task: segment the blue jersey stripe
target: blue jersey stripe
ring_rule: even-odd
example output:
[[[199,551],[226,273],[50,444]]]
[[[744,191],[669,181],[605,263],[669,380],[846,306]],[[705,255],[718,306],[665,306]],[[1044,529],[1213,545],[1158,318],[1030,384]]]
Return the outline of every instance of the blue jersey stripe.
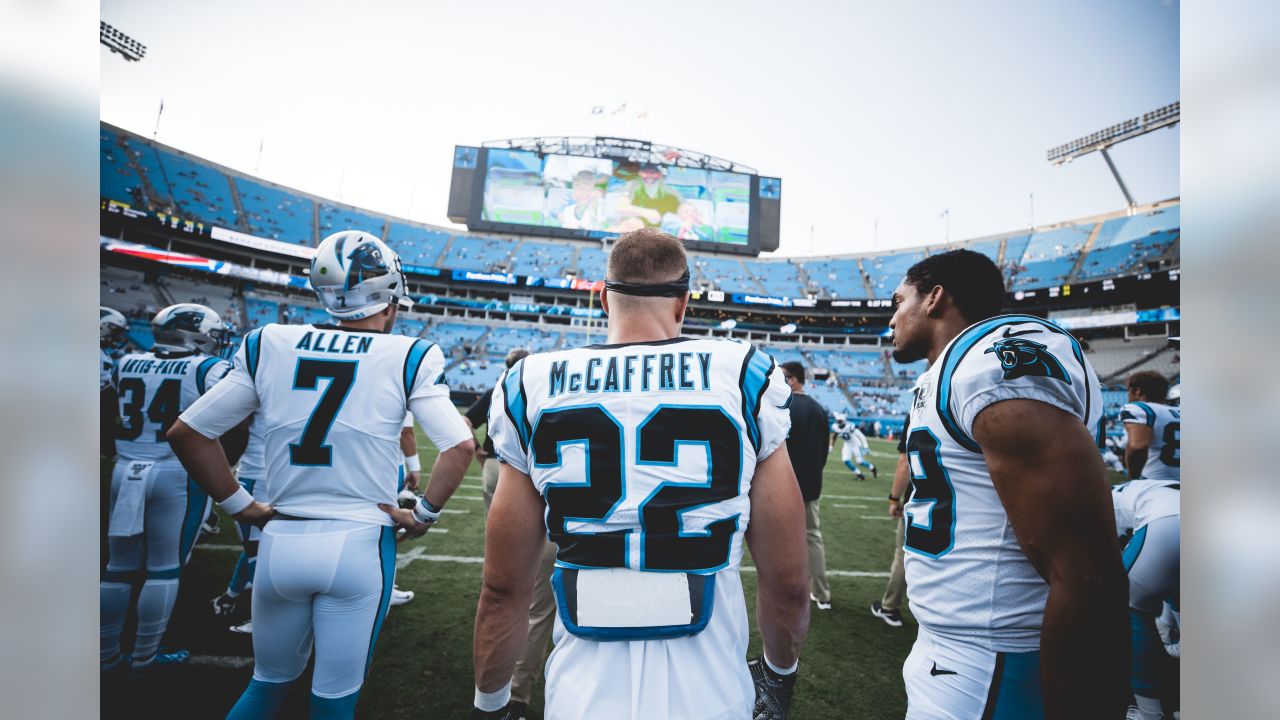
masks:
[[[1088,380],[1088,375],[1082,349],[1074,337],[1058,326],[1044,319],[1029,315],[1003,315],[975,324],[961,333],[951,345],[944,357],[939,375],[936,409],[949,435],[961,446],[975,453],[981,453],[981,447],[961,427],[951,410],[950,404],[951,396],[950,391],[952,378],[956,369],[970,350],[982,339],[1001,326],[1034,322],[1053,332],[1064,335],[1071,340],[1073,353]],[[1087,386],[1085,392],[1085,419],[1089,417],[1091,397]]]
[[[202,362],[197,369],[196,380],[197,391],[201,395],[205,394],[206,390],[206,380],[208,372],[219,362],[219,358],[213,357],[209,357]]]
[[[1145,424],[1154,427],[1156,417],[1156,413],[1149,405],[1144,402],[1135,402],[1134,404],[1140,408],[1145,412],[1146,416]]]
[[[419,339],[414,342],[406,356],[403,372],[403,380],[406,398],[408,397],[412,389],[419,370],[427,354],[434,344],[424,339]]]
[[[260,355],[260,340],[261,328],[256,328],[246,335],[244,340],[246,355],[247,369],[251,377],[256,379],[256,373],[258,368]]]
[[[745,359],[740,381],[740,387],[742,398],[743,416],[751,443],[758,450],[761,444],[761,439],[758,421],[760,401],[768,385],[769,377],[774,367],[774,360],[768,355],[752,348]]]
[[[517,436],[523,449],[527,452],[532,433],[527,420],[527,400],[522,382],[523,358],[510,368],[503,377],[503,381],[505,411],[517,432]]]

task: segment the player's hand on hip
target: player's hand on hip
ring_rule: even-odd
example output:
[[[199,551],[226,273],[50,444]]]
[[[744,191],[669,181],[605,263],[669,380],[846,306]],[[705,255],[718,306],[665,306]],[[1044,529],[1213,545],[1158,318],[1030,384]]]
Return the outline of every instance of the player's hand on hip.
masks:
[[[233,515],[233,519],[237,522],[252,525],[261,528],[274,516],[275,512],[272,506],[258,501],[253,501],[250,505],[240,512]]]
[[[417,471],[411,471],[406,474],[405,487],[410,490],[417,490],[420,482],[420,473]]]
[[[424,535],[435,522],[425,523],[417,522],[411,509],[404,509],[385,504],[379,504],[378,507],[390,516],[397,527],[404,530],[404,537],[416,538]]]

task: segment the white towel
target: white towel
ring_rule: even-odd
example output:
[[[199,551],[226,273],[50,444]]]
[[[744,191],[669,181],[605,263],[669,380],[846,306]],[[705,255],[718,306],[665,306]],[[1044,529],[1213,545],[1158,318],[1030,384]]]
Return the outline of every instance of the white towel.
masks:
[[[109,537],[127,537],[142,533],[144,529],[144,517],[146,494],[146,480],[155,462],[129,462],[125,469],[125,474],[112,509],[109,525]]]

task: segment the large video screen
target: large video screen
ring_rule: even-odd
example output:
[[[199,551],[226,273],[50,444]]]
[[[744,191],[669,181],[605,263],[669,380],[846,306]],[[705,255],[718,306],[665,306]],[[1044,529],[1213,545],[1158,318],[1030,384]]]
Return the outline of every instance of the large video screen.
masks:
[[[617,234],[644,227],[657,227],[687,242],[746,247],[750,238],[751,175],[655,164],[488,148],[484,166],[483,194],[479,219],[486,226],[529,226],[557,230],[548,234],[593,237]]]

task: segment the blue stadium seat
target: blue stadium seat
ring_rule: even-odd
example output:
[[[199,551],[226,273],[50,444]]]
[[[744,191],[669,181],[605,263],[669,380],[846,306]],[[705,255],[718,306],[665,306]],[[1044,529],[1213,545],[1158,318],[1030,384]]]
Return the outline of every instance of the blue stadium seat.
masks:
[[[449,243],[450,236],[446,231],[416,227],[392,221],[389,225],[387,240],[388,245],[398,253],[405,264],[436,267],[444,247]]]
[[[460,235],[454,238],[442,262],[445,268],[481,271],[499,271],[508,264],[515,245],[513,241],[497,238]]]
[[[444,351],[447,357],[451,355],[455,348],[465,343],[470,344],[484,334],[487,328],[483,326],[457,323],[443,323],[433,325],[427,329],[426,338],[438,344]]]
[[[289,192],[244,178],[237,178],[235,183],[248,227],[252,234],[285,242],[310,246],[314,244],[314,204],[311,200]]]
[[[505,369],[504,358],[496,355],[486,355],[478,358],[468,358],[447,369],[445,373],[445,383],[454,391],[474,392],[479,393],[493,387],[496,383]]]
[[[799,263],[810,279],[828,298],[863,299],[869,297],[856,259],[846,258],[844,259],[810,260]]]
[[[228,228],[237,228],[237,215],[229,181],[226,175],[203,163],[163,149],[155,148],[160,167],[176,202],[186,216]]]
[[[142,182],[137,173],[129,166],[125,148],[120,146],[118,136],[104,127],[100,127],[100,196],[126,203],[133,207],[141,209],[147,207],[147,200]]]
[[[356,230],[366,232],[380,238],[383,236],[384,219],[349,208],[337,206],[321,202],[319,206],[318,216],[319,232],[321,240],[331,234],[347,230]]]
[[[511,272],[520,275],[527,275],[558,278],[565,275],[572,263],[576,246],[567,243],[541,242],[526,240],[519,247],[515,254]]]
[[[735,258],[694,255],[690,259],[695,272],[713,288],[729,293],[761,293],[762,289],[740,260]]]
[[[743,264],[750,273],[756,277],[768,295],[795,298],[806,297],[803,281],[797,268],[790,260],[784,261],[756,261],[744,260]]]
[[[907,270],[913,265],[923,259],[925,255],[923,251],[914,251],[874,257],[863,259],[862,265],[869,278],[869,282],[872,288],[873,298],[889,298],[904,276]]]
[[[829,369],[834,371],[842,378],[856,377],[873,378],[884,378],[884,366],[881,352],[877,350],[809,350],[805,353],[810,357],[812,367]]]
[[[1074,267],[1081,251],[1094,227],[1091,223],[1069,226],[1048,231],[1033,233],[1021,258],[1013,269],[1010,289],[1045,287],[1064,283]],[[1006,259],[1011,258],[1006,248]]]
[[[584,246],[579,249],[577,264],[578,276],[590,280],[603,280],[606,274],[607,266],[607,254],[601,248],[592,246]]]

